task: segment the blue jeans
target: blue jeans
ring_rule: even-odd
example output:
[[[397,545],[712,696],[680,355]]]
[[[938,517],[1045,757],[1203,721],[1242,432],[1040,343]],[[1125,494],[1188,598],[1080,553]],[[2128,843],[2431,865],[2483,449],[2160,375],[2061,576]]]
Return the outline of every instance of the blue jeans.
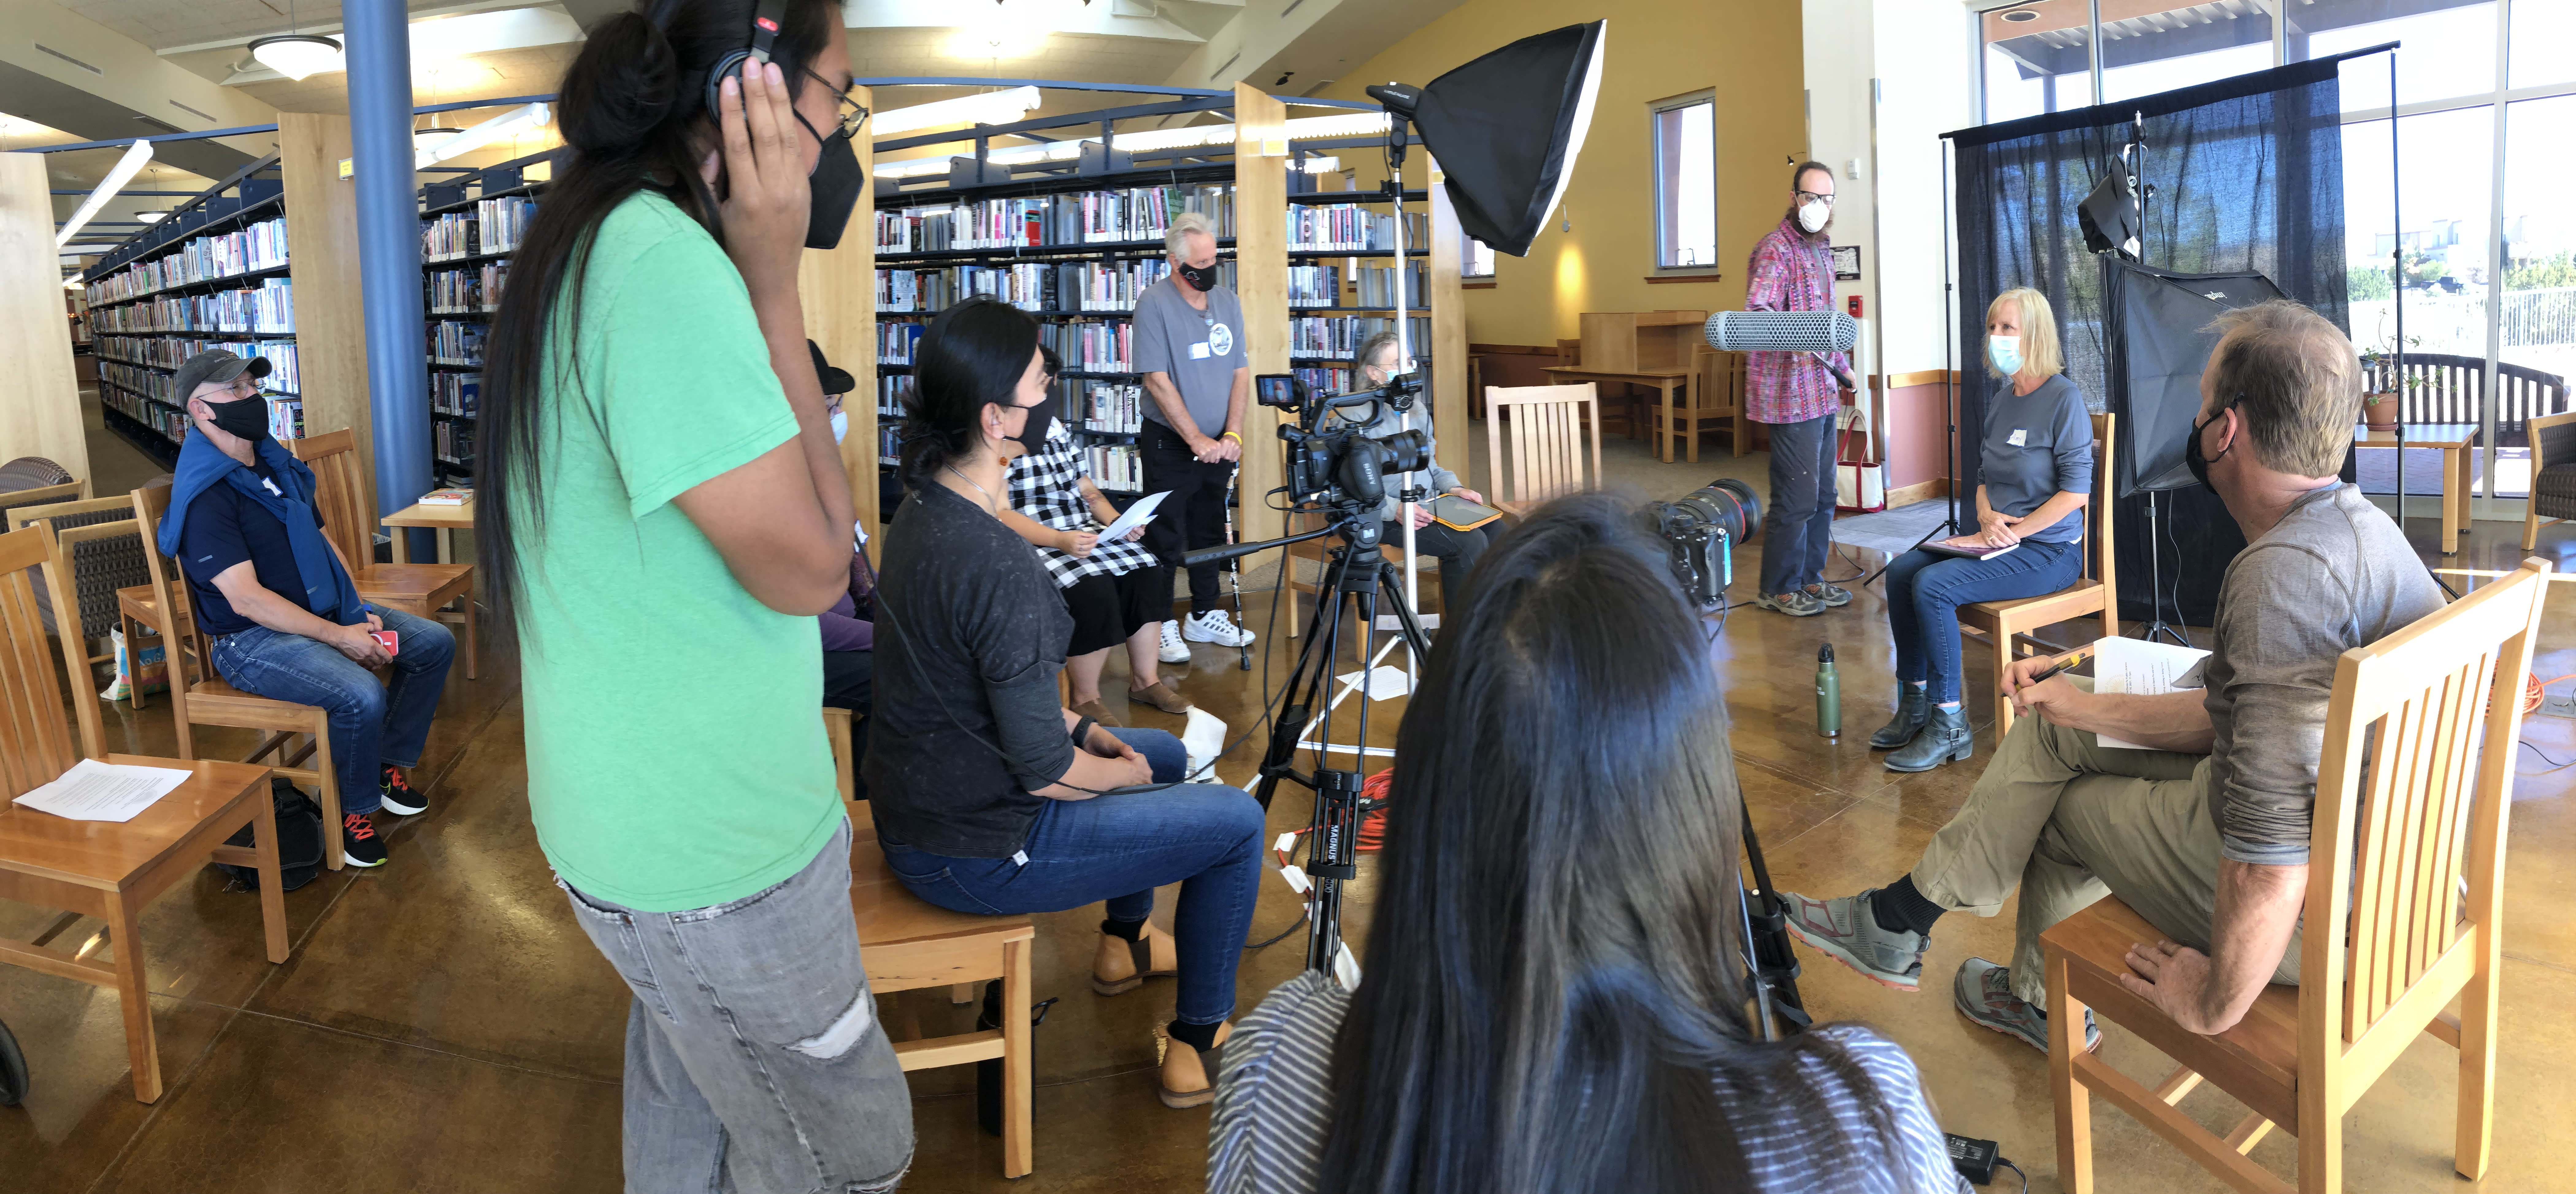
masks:
[[[2066,588],[2079,577],[2082,560],[2079,543],[2048,543],[2025,539],[2016,550],[1985,559],[1968,559],[1915,550],[1897,558],[1885,569],[1887,604],[1896,653],[1896,678],[1903,683],[1927,682],[1930,700],[1937,704],[1960,701],[1960,635],[1956,612],[1960,605],[2039,596]]]
[[[1161,791],[1046,801],[1017,858],[954,858],[920,851],[880,836],[885,862],[916,896],[946,909],[986,915],[1056,912],[1105,900],[1110,921],[1144,921],[1152,910],[1155,886],[1182,882],[1173,926],[1179,966],[1176,1019],[1187,1024],[1215,1024],[1234,1012],[1236,972],[1262,877],[1263,810],[1244,790],[1208,784],[1181,784]],[[1121,729],[1110,731],[1150,762],[1155,782],[1172,782],[1186,769],[1186,752],[1176,737],[1160,730]]]
[[[342,813],[373,813],[380,805],[381,765],[416,766],[454,653],[454,635],[442,624],[396,610],[378,610],[385,628],[399,635],[390,684],[380,684],[370,670],[316,639],[258,627],[213,639],[208,650],[217,672],[235,688],[256,696],[323,708],[328,712],[330,748],[338,779]]]
[[[677,912],[640,912],[581,893],[558,878],[579,924],[630,989],[623,1083],[624,1189],[632,1194],[803,1194],[807,1191],[859,1192],[892,1190],[908,1166],[914,1147],[910,1093],[875,1011],[849,903],[851,830],[846,822],[807,867],[771,888],[723,904]]]

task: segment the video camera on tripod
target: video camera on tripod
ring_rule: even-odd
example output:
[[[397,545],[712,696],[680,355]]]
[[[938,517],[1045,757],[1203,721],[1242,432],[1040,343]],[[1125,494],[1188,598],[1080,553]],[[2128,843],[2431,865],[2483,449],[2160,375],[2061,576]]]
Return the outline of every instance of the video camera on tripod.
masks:
[[[1426,469],[1431,464],[1428,437],[1418,429],[1377,437],[1366,436],[1357,429],[1374,418],[1356,420],[1328,430],[1322,426],[1327,411],[1382,404],[1400,411],[1411,409],[1420,392],[1419,374],[1405,373],[1374,389],[1335,395],[1316,395],[1302,380],[1288,374],[1256,375],[1253,396],[1261,405],[1296,412],[1294,425],[1281,425],[1279,435],[1289,445],[1285,487],[1291,506],[1328,511],[1336,524],[1346,524],[1353,544],[1372,550],[1380,544],[1375,512],[1386,495],[1385,478]]]

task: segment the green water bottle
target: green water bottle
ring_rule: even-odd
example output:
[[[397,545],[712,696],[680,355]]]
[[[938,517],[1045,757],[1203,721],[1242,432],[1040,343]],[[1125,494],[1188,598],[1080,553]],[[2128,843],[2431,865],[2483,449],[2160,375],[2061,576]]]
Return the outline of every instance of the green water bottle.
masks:
[[[1840,706],[1839,683],[1832,646],[1828,642],[1819,647],[1815,685],[1817,704],[1817,729],[1821,737],[1838,738],[1840,727]]]

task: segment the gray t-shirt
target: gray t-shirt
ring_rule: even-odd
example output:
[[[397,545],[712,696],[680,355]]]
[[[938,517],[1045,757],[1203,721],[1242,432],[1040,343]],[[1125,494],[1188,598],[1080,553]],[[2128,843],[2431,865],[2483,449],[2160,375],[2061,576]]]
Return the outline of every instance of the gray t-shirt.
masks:
[[[2299,498],[2276,525],[2237,555],[2225,574],[2214,619],[2215,647],[2204,668],[2205,704],[2215,731],[2207,782],[2225,859],[2245,863],[2292,866],[2307,863],[2324,730],[2337,662],[2342,652],[2378,641],[2439,609],[2442,601],[2428,572],[2394,523],[2350,484],[2336,483]]]
[[[1178,289],[1186,284],[1173,274],[1145,290],[1136,300],[1131,351],[1137,373],[1167,373],[1201,434],[1212,438],[1225,432],[1235,372],[1248,364],[1243,339],[1244,323],[1238,298],[1230,288],[1220,286],[1206,293],[1207,308],[1204,312],[1191,305]],[[1144,418],[1169,425],[1157,402],[1144,402]]]
[[[2017,517],[2028,515],[2060,491],[2090,493],[2094,479],[2093,430],[2081,392],[2063,374],[2053,375],[2028,395],[2017,395],[2008,382],[1988,401],[1980,461],[1989,506],[1998,512]],[[2084,513],[2079,508],[2048,528],[2016,527],[2021,538],[2053,543],[2072,542],[2080,537]]]

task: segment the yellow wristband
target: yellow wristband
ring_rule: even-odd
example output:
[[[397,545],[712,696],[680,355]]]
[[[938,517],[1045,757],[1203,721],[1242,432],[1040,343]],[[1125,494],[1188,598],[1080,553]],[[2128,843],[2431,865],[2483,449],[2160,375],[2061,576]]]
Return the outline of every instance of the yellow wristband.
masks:
[[[1222,434],[1221,438],[1226,438],[1233,439],[1240,444],[1243,442],[1240,436],[1231,430]]]

